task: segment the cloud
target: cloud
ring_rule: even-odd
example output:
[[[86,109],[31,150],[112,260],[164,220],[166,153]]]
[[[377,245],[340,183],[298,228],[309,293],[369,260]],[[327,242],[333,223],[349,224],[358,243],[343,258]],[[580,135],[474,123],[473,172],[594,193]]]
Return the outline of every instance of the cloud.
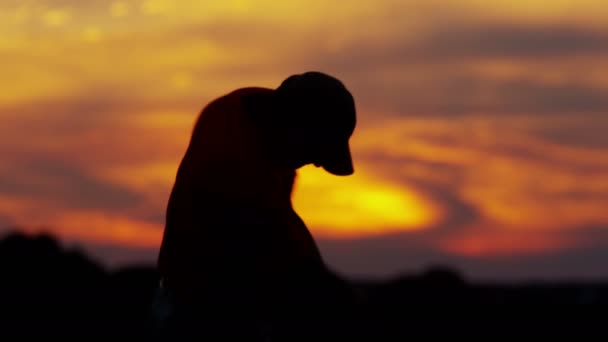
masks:
[[[390,36],[374,40],[368,38],[357,40],[334,52],[316,51],[300,58],[306,64],[318,66],[344,76],[353,89],[359,102],[365,107],[409,115],[447,115],[481,113],[492,115],[517,113],[526,115],[602,112],[608,111],[608,101],[605,95],[608,85],[590,80],[608,53],[608,32],[582,26],[546,25],[525,25],[508,22],[489,23],[485,22],[461,23],[447,22],[419,31],[413,38],[407,27],[391,32]]]
[[[607,88],[595,88],[588,85],[572,83],[560,85],[545,85],[524,80],[494,84],[490,82],[486,85],[490,90],[488,96],[503,94],[503,100],[488,106],[480,106],[480,108],[470,108],[479,111],[492,111],[496,113],[523,113],[546,114],[575,113],[599,113],[608,110],[608,100],[605,95]],[[475,91],[471,96],[476,96]],[[478,92],[481,88],[475,88]]]
[[[608,218],[604,209],[608,192],[608,162],[603,149],[591,150],[548,141],[536,135],[536,128],[549,126],[544,120],[531,121],[526,118],[469,118],[425,120],[416,118],[398,118],[368,127],[357,138],[361,140],[355,144],[356,162],[366,165],[381,179],[389,180],[396,186],[413,189],[430,198],[449,214],[452,206],[467,224],[486,222],[496,226],[536,230],[551,230],[565,226],[607,222]],[[568,126],[567,122],[577,122],[574,117],[562,122],[552,122],[553,126]],[[592,121],[580,126],[592,125]]]
[[[545,115],[549,116],[587,114],[592,113],[600,114],[608,110],[608,100],[605,95],[608,88],[574,81],[567,81],[561,84],[552,84],[537,80],[530,76],[518,77],[508,80],[495,80],[483,74],[463,73],[457,66],[443,74],[439,71],[414,70],[411,75],[400,77],[396,76],[383,78],[370,75],[374,72],[368,69],[368,74],[354,77],[348,82],[360,107],[382,112],[394,113],[398,115],[427,117],[477,115],[526,115],[530,116]],[[369,111],[362,111],[362,115],[366,115]]]
[[[401,66],[412,64],[419,66],[423,64],[477,62],[491,58],[510,59],[518,61],[533,60],[564,60],[571,57],[587,57],[600,58],[608,53],[608,48],[605,43],[608,38],[608,31],[581,25],[566,26],[561,24],[525,24],[509,20],[490,22],[482,20],[465,21],[461,19],[450,19],[444,22],[435,23],[431,21],[412,34],[410,26],[406,23],[395,25],[393,30],[372,40],[367,35],[360,39],[354,39],[332,55],[317,56],[329,67],[352,71],[382,66]]]
[[[108,169],[123,170],[127,167],[142,166],[156,170],[156,164],[176,164],[183,153],[194,121],[198,113],[197,106],[192,105],[191,110],[183,109],[189,105],[152,104],[136,99],[129,100],[118,98],[88,95],[80,97],[76,93],[73,97],[61,98],[50,101],[36,101],[26,104],[7,106],[0,106],[3,116],[3,125],[0,129],[0,152],[8,165],[25,158],[35,159],[50,155],[57,156],[72,163],[86,168],[93,173],[106,173]],[[25,134],[37,139],[22,139]]]
[[[0,107],[3,112],[7,113],[8,119],[16,123],[20,123],[25,126],[24,121],[28,126],[20,128],[40,131],[46,130],[60,136],[77,134],[98,128],[100,124],[109,121],[110,117],[124,115],[129,112],[136,114],[137,99],[120,100],[101,91],[86,94],[78,93],[63,97],[56,97],[52,99],[44,99],[22,104],[5,105]]]
[[[390,33],[389,37],[364,37],[346,43],[336,51],[327,48],[322,38],[307,37],[300,46],[283,45],[289,48],[275,51],[275,55],[235,65],[225,69],[256,77],[262,71],[267,74],[280,70],[287,74],[295,64],[301,68],[326,70],[343,78],[355,94],[361,107],[410,115],[459,115],[477,113],[492,115],[502,114],[547,115],[593,113],[602,113],[608,110],[608,98],[604,95],[608,90],[606,83],[599,84],[589,79],[608,54],[608,33],[582,26],[546,25],[526,25],[508,22],[498,23],[478,22],[474,23],[442,23],[421,31],[414,39],[406,24]],[[254,30],[259,39],[240,42],[245,36],[243,27],[222,23],[200,30],[220,46],[233,46],[254,41],[261,43],[254,50],[264,49],[266,43],[276,43],[272,36],[276,29],[269,25]],[[576,57],[588,63],[573,62]]]
[[[468,279],[476,281],[498,281],[521,282],[534,280],[553,281],[588,280],[605,280],[608,276],[608,272],[605,265],[608,260],[608,226],[593,228],[582,226],[571,230],[577,236],[587,234],[594,237],[594,243],[546,251],[513,252],[499,255],[485,255],[481,257],[471,257],[460,254],[444,251],[421,239],[416,232],[394,234],[354,240],[334,240],[322,239],[318,241],[322,254],[333,269],[347,276],[355,278],[375,277],[380,278],[390,278],[404,273],[419,272],[429,267],[440,265],[450,267],[464,274]],[[596,234],[598,230],[602,231],[600,235]]]
[[[601,150],[608,149],[608,135],[605,133],[608,126],[608,117],[603,113],[598,113],[598,115],[593,117],[588,117],[582,116],[581,120],[570,120],[566,123],[561,125],[556,124],[537,127],[533,130],[535,135],[550,142],[576,148],[594,150]]]
[[[74,165],[59,159],[38,156],[24,160],[12,165],[5,165],[0,171],[0,195],[50,203],[61,210],[88,209],[100,209],[116,211],[121,211],[136,205],[142,201],[142,195],[127,188],[108,183],[84,171],[82,167]]]
[[[448,23],[437,30],[431,32],[420,43],[405,51],[403,55],[404,59],[412,58],[417,55],[422,59],[430,58],[435,59],[439,58],[447,60],[496,57],[505,58],[525,58],[562,59],[575,56],[599,56],[608,54],[608,48],[604,42],[608,37],[608,33],[589,27],[572,25],[568,26],[557,24],[548,25],[544,24],[536,25],[517,23],[513,22],[497,23],[482,22],[474,24]],[[400,54],[391,54],[396,57]]]
[[[461,273],[470,281],[506,281],[516,283],[536,280],[553,281],[605,280],[608,276],[605,265],[608,260],[608,226],[582,227],[565,232],[566,238],[592,237],[583,245],[551,251],[502,254],[498,256],[469,257],[441,250],[429,244],[430,241],[420,237],[421,232],[396,233],[358,239],[318,239],[317,242],[326,261],[331,268],[343,275],[355,279],[364,279],[371,278],[386,279],[405,274],[419,272],[433,266],[448,266]],[[74,245],[84,246],[85,250],[108,267],[115,268],[130,264],[154,265],[158,254],[158,247],[148,247],[144,248],[106,243],[84,242],[67,238],[64,243]],[[579,231],[586,234],[570,234]]]
[[[439,185],[428,183],[423,185],[419,182],[414,186],[419,189],[423,189],[422,193],[429,197],[442,208],[444,209],[444,216],[442,220],[427,229],[430,234],[437,235],[437,229],[447,234],[456,234],[462,229],[481,220],[482,216],[478,208],[474,203],[470,203],[460,197],[458,193],[449,188]],[[413,182],[410,179],[410,184]]]
[[[427,263],[435,261],[444,261],[448,256],[425,243],[415,234],[409,233],[401,233],[378,236],[361,239],[318,239],[317,243],[324,258],[328,265],[335,271],[349,277],[389,277],[404,272],[413,272],[425,267]]]
[[[10,217],[8,216],[5,215],[7,214],[0,213],[0,233],[5,231],[3,230],[6,229],[13,225],[14,223]]]
[[[47,0],[16,9],[22,2],[10,0],[0,5],[3,9],[2,74],[11,81],[0,92],[0,159],[0,200],[9,221],[18,218],[66,225],[56,229],[64,237],[150,246],[157,243],[169,189],[196,115],[205,103],[239,86],[276,86],[287,75],[309,69],[325,70],[342,78],[355,95],[362,120],[352,146],[356,161],[369,177],[340,185],[332,179],[308,190],[309,213],[328,212],[329,220],[311,219],[317,232],[327,231],[339,207],[343,221],[356,220],[364,231],[368,225],[412,214],[424,219],[422,229],[402,234],[342,242],[324,242],[328,254],[347,269],[391,271],[437,261],[455,261],[477,274],[494,274],[493,265],[515,274],[518,266],[527,271],[524,259],[502,264],[495,254],[563,251],[568,248],[600,249],[581,237],[605,241],[601,231],[583,227],[605,224],[608,199],[606,120],[608,76],[603,68],[608,54],[608,32],[600,5],[580,4],[574,13],[569,5],[512,1],[506,6],[467,0],[456,5],[438,1],[356,1],[339,7],[322,1],[302,1],[281,5],[246,7],[230,2],[182,2],[169,8],[149,6],[147,17],[140,0],[129,2],[128,19],[112,17],[110,1]],[[334,193],[362,203],[364,207],[325,206],[319,198]],[[443,215],[419,207],[420,202],[439,207]],[[53,28],[44,27],[43,15],[50,10]],[[405,231],[404,227],[383,227],[393,231]],[[106,249],[103,258],[111,258],[112,249]],[[81,227],[81,221],[90,221],[90,228]]]
[[[83,86],[92,88],[86,95],[107,102],[115,101],[112,96],[123,96],[128,104],[138,103],[142,106],[164,105],[162,101],[189,108],[203,95],[209,99],[235,87],[253,85],[275,86],[289,74],[309,69],[323,69],[346,80],[362,107],[394,112],[404,115],[461,115],[470,113],[548,115],[588,112],[601,113],[608,109],[606,81],[590,80],[597,75],[608,49],[604,43],[608,38],[608,31],[581,24],[540,23],[532,24],[505,19],[492,22],[483,19],[443,18],[430,17],[423,25],[413,27],[406,21],[393,23],[388,30],[377,28],[381,15],[372,16],[369,23],[375,30],[345,34],[338,40],[340,25],[329,27],[324,35],[306,24],[306,17],[294,19],[294,26],[286,26],[285,18],[273,15],[272,20],[226,15],[177,23],[152,31],[127,32],[109,36],[100,47],[89,47],[86,59],[69,51],[82,51],[80,44],[68,39],[56,41],[67,53],[59,57],[49,49],[35,48],[35,55],[27,50],[9,51],[8,59],[21,61],[16,66],[28,64],[28,70],[44,64],[48,69],[37,71],[44,76],[36,78],[46,92],[52,90],[51,84],[60,84],[75,91]],[[189,86],[174,90],[171,79],[189,79]],[[33,86],[17,81],[15,87],[25,92]],[[97,67],[105,70],[105,77],[94,71]],[[74,75],[80,75],[78,84],[73,84]],[[22,70],[14,77],[18,80],[26,70]],[[108,58],[117,61],[109,66]]]

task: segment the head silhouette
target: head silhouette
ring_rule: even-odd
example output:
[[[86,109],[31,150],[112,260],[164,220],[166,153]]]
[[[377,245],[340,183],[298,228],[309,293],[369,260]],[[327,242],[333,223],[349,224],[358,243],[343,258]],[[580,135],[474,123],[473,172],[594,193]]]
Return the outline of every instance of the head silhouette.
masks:
[[[280,158],[290,167],[295,169],[308,164],[316,165],[335,175],[351,175],[354,171],[349,144],[349,140],[354,131],[356,123],[356,112],[354,100],[351,94],[341,81],[329,75],[319,72],[311,71],[305,73],[293,75],[284,80],[274,92],[268,125],[272,139],[272,143]]]

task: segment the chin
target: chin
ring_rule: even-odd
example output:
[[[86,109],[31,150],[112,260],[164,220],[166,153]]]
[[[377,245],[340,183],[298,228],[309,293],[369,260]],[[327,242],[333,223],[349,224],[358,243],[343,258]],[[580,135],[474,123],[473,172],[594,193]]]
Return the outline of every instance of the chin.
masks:
[[[309,160],[305,160],[299,159],[301,160],[290,160],[287,164],[290,168],[297,169],[307,165],[313,164],[318,167],[321,165],[319,164]]]
[[[296,170],[308,164],[306,163],[299,162],[293,161],[286,163],[285,165],[290,169]]]

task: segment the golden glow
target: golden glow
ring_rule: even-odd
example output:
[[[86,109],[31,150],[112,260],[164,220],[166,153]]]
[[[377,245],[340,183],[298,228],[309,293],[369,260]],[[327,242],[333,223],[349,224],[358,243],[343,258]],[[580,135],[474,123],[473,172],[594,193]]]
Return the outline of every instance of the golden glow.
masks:
[[[542,251],[563,248],[570,243],[556,233],[608,223],[608,156],[605,147],[579,147],[575,136],[572,144],[553,141],[543,136],[544,130],[557,129],[559,134],[608,126],[606,118],[585,121],[581,113],[546,113],[526,112],[508,116],[484,110],[499,104],[504,91],[484,92],[488,85],[506,83],[505,92],[517,92],[519,84],[532,83],[542,90],[572,87],[573,97],[607,89],[606,50],[581,41],[582,52],[561,57],[560,50],[527,54],[528,45],[505,47],[505,53],[487,50],[477,40],[454,42],[455,56],[439,47],[439,56],[427,56],[415,47],[435,46],[433,32],[489,27],[508,30],[521,27],[559,34],[559,29],[590,32],[588,37],[605,37],[608,31],[608,3],[602,0],[558,1],[406,0],[352,0],[339,4],[322,0],[277,1],[273,0],[182,1],[160,0],[74,2],[59,8],[56,1],[6,1],[0,4],[0,73],[5,81],[0,84],[0,216],[22,224],[52,226],[65,237],[142,246],[157,246],[163,222],[144,222],[136,217],[161,216],[180,160],[186,148],[197,113],[211,100],[240,86],[277,86],[287,75],[307,69],[323,69],[343,79],[355,94],[361,119],[351,143],[357,172],[349,177],[333,176],[311,165],[300,170],[293,199],[297,211],[316,236],[350,238],[397,232],[428,234],[466,206],[476,221],[450,231],[430,245],[447,251],[469,255]],[[37,184],[33,174],[14,171],[35,165],[38,159],[67,166],[104,185],[121,187],[142,195],[143,202],[119,212],[98,208],[67,208],[50,200],[52,194],[36,197],[24,190],[11,188],[13,177],[20,184]],[[474,101],[481,109],[466,115],[454,112],[462,101]],[[568,34],[563,42],[552,36],[541,44],[571,44]],[[472,235],[470,229],[493,231]]]
[[[52,27],[57,27],[62,26],[67,23],[71,16],[70,12],[68,10],[60,9],[52,9],[54,10],[49,10],[43,14],[43,20],[46,25]]]
[[[173,185],[170,183],[174,180],[179,161],[167,163],[158,163],[136,164],[125,166],[116,166],[100,172],[103,178],[116,183],[130,186],[140,191],[149,192],[158,192],[158,187],[169,188]],[[150,191],[153,187],[157,187],[154,191]]]
[[[14,20],[16,24],[20,24],[24,22],[30,18],[31,16],[31,10],[26,6],[22,6],[18,8],[17,8],[14,13]]]
[[[173,84],[175,88],[180,89],[185,89],[189,88],[192,84],[193,81],[191,76],[187,73],[182,72],[178,72],[173,75],[171,79],[171,83]]]
[[[104,243],[115,243],[138,247],[146,247],[153,248],[159,246],[162,235],[162,227],[157,224],[152,224],[131,219],[126,217],[97,212],[90,212],[82,211],[69,213],[57,218],[57,227],[54,232],[60,236]]]
[[[144,0],[142,4],[142,9],[143,13],[150,15],[161,14],[171,10],[173,5],[173,1],[167,0]]]
[[[371,177],[363,170],[357,170],[356,174],[346,177],[338,177],[330,174],[322,169],[311,166],[307,166],[299,170],[293,199],[295,208],[310,229],[317,234],[325,236],[353,236],[422,229],[436,221],[440,214],[434,206],[421,195],[407,188]]]
[[[251,10],[254,5],[252,0],[232,0],[230,1],[226,1],[228,2],[227,6],[233,11],[242,13],[246,13],[247,11]]]
[[[101,38],[102,34],[100,29],[96,27],[91,26],[86,28],[83,33],[83,39],[88,42],[94,43],[99,41]]]
[[[110,6],[110,13],[112,17],[122,17],[126,16],[129,12],[129,5],[126,3],[122,1],[114,1]]]

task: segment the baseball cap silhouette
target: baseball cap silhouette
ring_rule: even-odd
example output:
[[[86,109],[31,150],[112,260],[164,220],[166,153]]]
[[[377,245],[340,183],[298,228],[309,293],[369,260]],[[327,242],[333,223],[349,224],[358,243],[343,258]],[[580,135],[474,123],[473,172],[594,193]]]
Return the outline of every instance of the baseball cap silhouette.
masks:
[[[275,91],[277,101],[282,108],[287,110],[290,124],[309,144],[318,146],[318,164],[331,174],[343,176],[354,174],[354,170],[349,141],[356,125],[356,110],[353,96],[341,81],[334,77],[318,71],[311,71],[300,74],[296,74],[286,78]]]

